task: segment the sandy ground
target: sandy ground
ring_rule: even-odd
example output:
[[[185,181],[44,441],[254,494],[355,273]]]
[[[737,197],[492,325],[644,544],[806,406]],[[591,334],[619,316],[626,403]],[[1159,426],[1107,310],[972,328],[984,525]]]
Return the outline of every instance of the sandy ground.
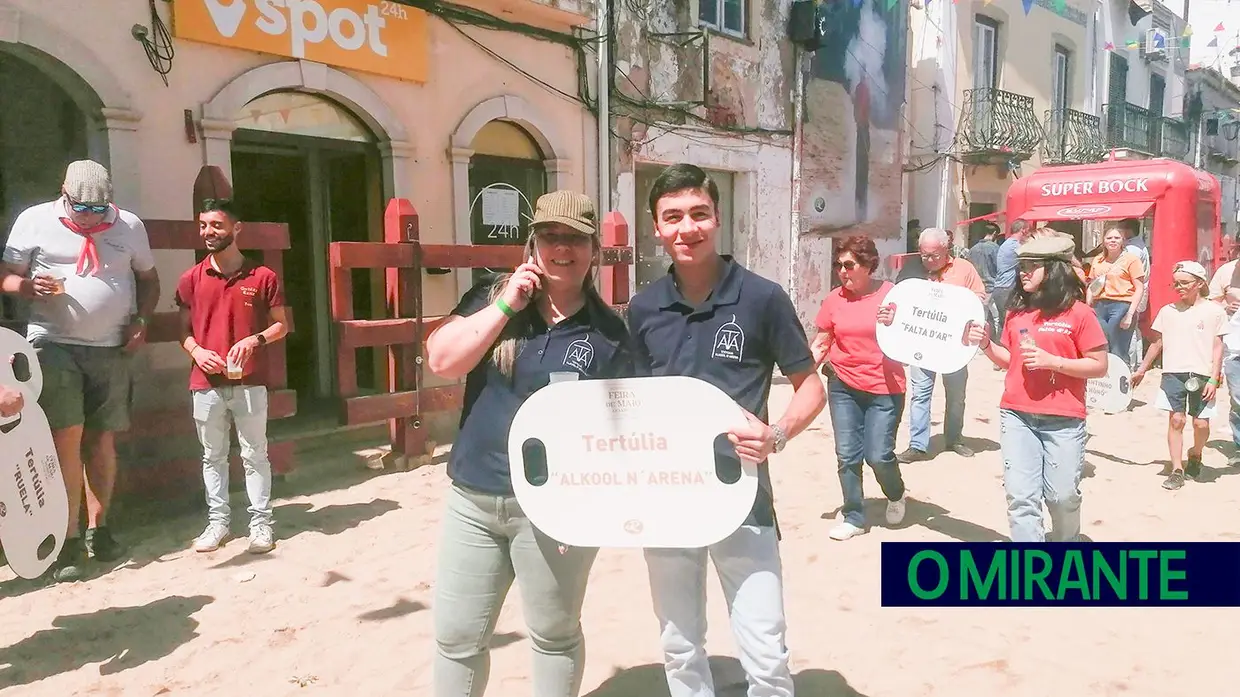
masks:
[[[47,588],[0,576],[0,689],[7,695],[101,696],[208,695],[430,695],[435,544],[446,478],[441,464],[403,473],[377,474],[357,468],[339,453],[304,462],[276,507],[279,549],[264,558],[249,557],[240,540],[209,556],[184,550],[202,523],[195,515],[120,530],[133,558],[84,582]],[[973,365],[966,433],[980,453],[969,461],[950,454],[903,468],[913,498],[906,523],[839,544],[825,535],[841,502],[827,414],[775,460],[772,470],[785,537],[783,548],[793,667],[800,695],[852,697],[1110,695],[1234,694],[1237,610],[1041,609],[885,609],[879,606],[879,542],[886,540],[1002,540],[1007,530],[998,451],[997,405],[1001,376],[980,360]],[[1240,540],[1240,468],[1228,468],[1226,417],[1216,419],[1204,480],[1172,493],[1159,488],[1166,455],[1164,417],[1150,406],[1156,378],[1138,389],[1138,405],[1127,414],[1093,417],[1083,496],[1085,532],[1098,541]],[[665,696],[643,561],[637,551],[604,550],[594,568],[583,619],[590,647],[584,694],[594,697]],[[514,592],[505,608],[494,641],[490,696],[529,696],[529,645]],[[743,695],[742,678],[716,582],[712,573],[709,644],[722,694]],[[871,521],[882,519],[877,485],[866,472]],[[791,391],[777,386],[772,409],[779,414]],[[239,531],[244,495],[232,499]]]

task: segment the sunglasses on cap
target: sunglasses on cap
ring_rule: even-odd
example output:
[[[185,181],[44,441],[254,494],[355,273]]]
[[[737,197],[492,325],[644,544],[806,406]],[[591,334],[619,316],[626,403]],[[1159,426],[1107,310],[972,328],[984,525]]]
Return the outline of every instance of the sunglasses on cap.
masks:
[[[105,214],[109,209],[111,204],[102,204],[98,205],[81,203],[70,201],[69,204],[71,209],[77,213],[84,213]]]

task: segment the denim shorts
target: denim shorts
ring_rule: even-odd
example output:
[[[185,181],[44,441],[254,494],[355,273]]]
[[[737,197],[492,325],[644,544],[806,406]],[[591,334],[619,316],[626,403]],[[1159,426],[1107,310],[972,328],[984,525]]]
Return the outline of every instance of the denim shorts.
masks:
[[[1157,403],[1158,407],[1170,412],[1186,414],[1194,418],[1210,418],[1214,412],[1214,402],[1205,403],[1201,397],[1200,387],[1196,392],[1189,392],[1186,384],[1190,377],[1195,377],[1203,387],[1210,377],[1206,375],[1193,373],[1163,373],[1161,377],[1160,394]]]

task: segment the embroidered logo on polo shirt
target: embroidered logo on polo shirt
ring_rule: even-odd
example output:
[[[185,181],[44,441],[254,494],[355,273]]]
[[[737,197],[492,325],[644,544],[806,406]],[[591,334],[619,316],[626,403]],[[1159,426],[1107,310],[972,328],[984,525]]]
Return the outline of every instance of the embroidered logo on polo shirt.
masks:
[[[594,354],[594,349],[586,337],[572,342],[567,349],[564,360],[564,365],[574,368],[584,374],[589,368],[592,363]]]
[[[738,361],[742,360],[745,338],[743,330],[736,322],[736,318],[734,314],[731,320],[720,327],[716,335],[712,352],[712,358]]]
[[[242,286],[239,290],[243,295],[251,297],[256,296],[258,291],[257,287],[250,287]]]

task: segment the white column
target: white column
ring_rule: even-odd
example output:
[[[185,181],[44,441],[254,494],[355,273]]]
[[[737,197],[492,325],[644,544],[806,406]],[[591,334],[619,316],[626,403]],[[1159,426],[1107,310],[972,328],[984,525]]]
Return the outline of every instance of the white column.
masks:
[[[218,166],[231,185],[233,179],[231,171],[231,144],[236,124],[230,120],[215,119],[203,117],[200,122],[204,151],[204,164]]]
[[[454,239],[456,244],[471,244],[471,240],[469,164],[475,150],[467,148],[451,147],[448,152],[451,163],[452,175],[452,199],[454,226]],[[458,269],[454,271],[459,295],[463,295],[472,286],[472,274],[470,269]]]
[[[394,198],[402,198],[414,201],[411,171],[415,153],[415,146],[407,141],[391,140],[381,143],[379,147],[383,163],[383,169],[389,175],[384,178],[384,195],[385,201]]]
[[[548,177],[548,181],[552,190],[571,189],[575,189],[572,177],[571,164],[569,160],[565,159],[549,159],[544,161],[544,166]],[[607,210],[600,210],[599,215],[601,216]]]
[[[141,189],[141,156],[138,132],[141,115],[138,111],[104,107],[100,112],[102,119],[98,124],[97,135],[90,139],[89,150],[91,158],[107,165],[112,178],[115,202],[122,208],[140,213],[142,208]]]

